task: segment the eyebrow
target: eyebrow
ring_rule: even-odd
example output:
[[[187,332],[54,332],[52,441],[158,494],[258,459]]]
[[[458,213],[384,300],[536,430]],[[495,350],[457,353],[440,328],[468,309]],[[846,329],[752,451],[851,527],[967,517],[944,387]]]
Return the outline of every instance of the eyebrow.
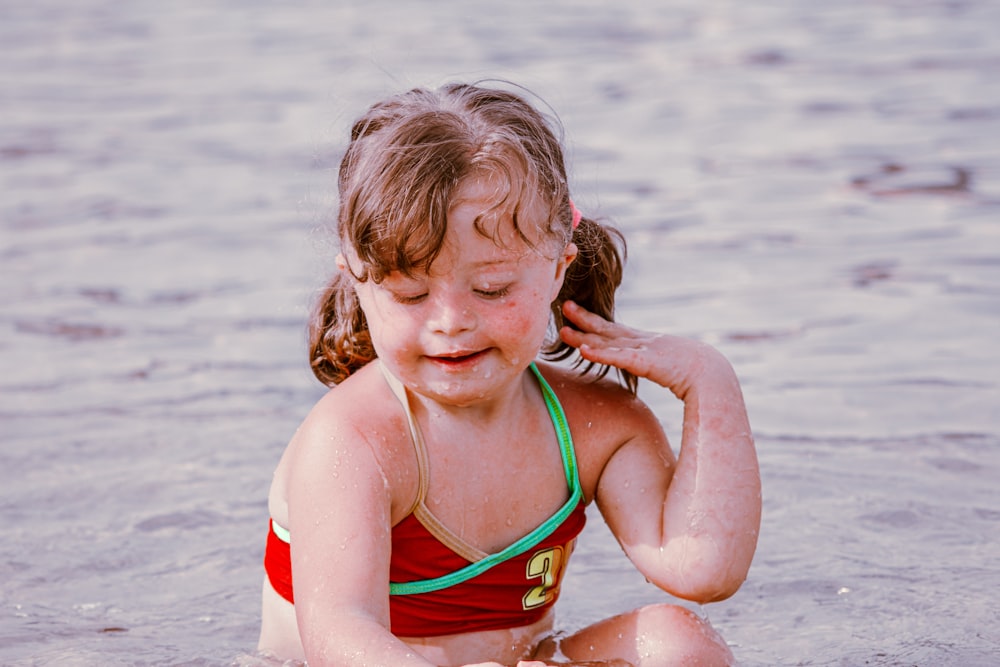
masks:
[[[518,260],[508,259],[496,260],[485,260],[471,263],[471,266],[476,267],[485,267],[499,265],[504,265],[513,263],[517,263]]]
[[[486,259],[473,262],[469,262],[467,266],[471,267],[473,269],[477,269],[497,267],[504,267],[509,266],[514,267],[520,263],[519,258],[505,258],[501,259]]]

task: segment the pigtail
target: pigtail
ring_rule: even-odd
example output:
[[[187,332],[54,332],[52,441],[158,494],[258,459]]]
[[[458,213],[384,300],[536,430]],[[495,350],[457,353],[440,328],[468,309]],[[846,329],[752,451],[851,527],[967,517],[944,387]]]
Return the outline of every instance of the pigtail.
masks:
[[[338,384],[377,356],[372,345],[367,323],[357,298],[350,277],[343,271],[339,271],[322,293],[312,314],[308,328],[310,357],[310,365],[315,376],[323,383],[329,386]]]
[[[578,256],[568,267],[560,293],[552,307],[556,332],[563,326],[572,324],[566,321],[562,313],[562,306],[565,301],[571,300],[592,312],[608,320],[614,320],[615,292],[622,282],[624,263],[627,253],[624,237],[616,228],[583,216],[573,232],[572,240],[578,248]],[[543,352],[546,358],[557,361],[568,359],[576,350],[558,338]],[[618,369],[621,382],[633,395],[637,393],[638,378],[629,372]],[[575,366],[585,365],[583,372],[589,373],[595,365],[578,356]],[[611,368],[602,365],[597,372],[598,377],[604,377]]]

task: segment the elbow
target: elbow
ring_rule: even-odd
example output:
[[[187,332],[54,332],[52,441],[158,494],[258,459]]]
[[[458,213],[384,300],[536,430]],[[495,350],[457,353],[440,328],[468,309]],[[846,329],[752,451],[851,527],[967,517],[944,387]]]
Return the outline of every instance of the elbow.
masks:
[[[670,566],[662,561],[659,570],[664,576],[651,580],[659,587],[673,596],[701,604],[725,600],[735,594],[746,580],[749,569],[750,558],[740,557],[729,550],[719,550],[715,544],[700,542],[687,542],[680,554],[674,551],[675,557],[671,558],[667,553],[663,553],[663,558],[668,559]]]
[[[712,584],[701,587],[691,592],[693,597],[685,598],[703,604],[722,601],[734,595],[741,587],[746,578],[738,578],[712,582]]]
[[[745,581],[745,577],[721,576],[723,577],[687,577],[680,581],[660,586],[667,592],[676,597],[700,604],[705,604],[724,600],[736,593]]]

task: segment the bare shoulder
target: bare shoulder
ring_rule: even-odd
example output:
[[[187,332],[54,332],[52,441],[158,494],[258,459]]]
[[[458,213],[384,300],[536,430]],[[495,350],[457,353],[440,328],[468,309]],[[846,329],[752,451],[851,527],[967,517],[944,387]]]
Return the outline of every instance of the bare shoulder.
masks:
[[[377,474],[387,480],[392,480],[393,512],[395,519],[397,505],[407,510],[406,499],[417,493],[416,461],[405,415],[400,404],[388,386],[375,364],[370,364],[327,392],[315,405],[297,429],[276,468],[269,497],[271,516],[280,523],[285,520],[290,479],[304,470],[342,474],[332,469],[338,460],[349,458],[357,463],[343,474]]]
[[[610,374],[602,378],[598,378],[595,372],[585,374],[579,369],[548,363],[539,362],[536,365],[554,391],[565,408],[567,403],[571,404],[577,401],[601,400],[617,404],[625,403],[635,400]]]
[[[400,405],[379,371],[377,364],[369,364],[326,393],[311,410],[296,434],[293,444],[302,437],[311,442],[318,436],[322,437],[348,430],[366,439],[373,434],[383,431],[386,425],[395,422],[404,423]]]
[[[659,420],[642,400],[634,396],[611,376],[599,378],[593,373],[581,374],[579,370],[550,364],[537,364],[560,401],[569,423],[578,460],[585,496],[590,500],[606,463],[622,445],[636,438],[665,439]]]

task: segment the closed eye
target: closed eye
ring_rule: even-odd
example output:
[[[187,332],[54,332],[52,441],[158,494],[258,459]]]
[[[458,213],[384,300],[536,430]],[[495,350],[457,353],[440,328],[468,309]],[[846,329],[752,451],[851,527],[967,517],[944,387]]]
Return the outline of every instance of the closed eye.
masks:
[[[510,291],[510,286],[509,285],[494,289],[489,290],[479,289],[475,290],[476,294],[487,299],[498,299],[507,296]]]
[[[426,299],[427,295],[426,293],[415,295],[405,295],[394,293],[392,293],[393,300],[404,305],[414,305],[419,303]]]

